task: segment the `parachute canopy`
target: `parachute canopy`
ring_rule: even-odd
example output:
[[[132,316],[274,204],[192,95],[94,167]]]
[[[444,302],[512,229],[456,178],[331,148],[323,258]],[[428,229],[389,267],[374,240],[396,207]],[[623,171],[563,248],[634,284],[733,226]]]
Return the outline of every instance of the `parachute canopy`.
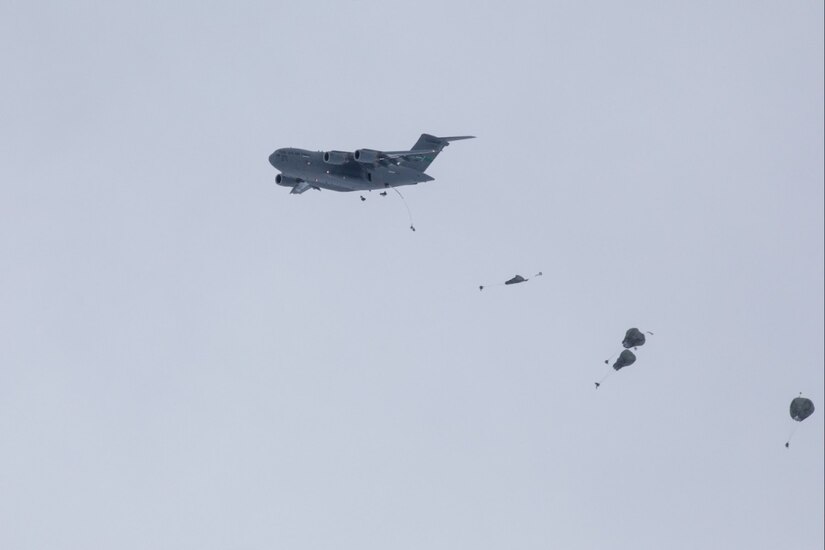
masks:
[[[622,342],[623,348],[634,348],[645,344],[646,338],[644,334],[637,328],[631,328],[627,330],[624,340]]]
[[[812,415],[815,409],[813,402],[810,399],[802,397],[798,397],[793,399],[790,405],[790,416],[796,421],[800,422]]]
[[[618,371],[622,368],[632,365],[636,360],[635,354],[628,349],[626,349],[621,352],[616,361],[613,365],[614,370]]]

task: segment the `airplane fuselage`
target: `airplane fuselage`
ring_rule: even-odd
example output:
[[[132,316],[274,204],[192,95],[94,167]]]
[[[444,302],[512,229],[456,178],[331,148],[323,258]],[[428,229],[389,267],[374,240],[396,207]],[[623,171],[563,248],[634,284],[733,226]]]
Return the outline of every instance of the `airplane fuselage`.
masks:
[[[281,172],[280,176],[276,181],[280,186],[293,187],[298,184],[305,183],[312,187],[338,191],[361,191],[416,184],[421,182],[432,181],[432,177],[416,169],[391,162],[369,163],[358,162],[351,153],[341,153],[349,156],[344,160],[329,162],[325,160],[325,153],[321,151],[311,151],[295,148],[281,148],[272,153],[269,158],[270,164]]]

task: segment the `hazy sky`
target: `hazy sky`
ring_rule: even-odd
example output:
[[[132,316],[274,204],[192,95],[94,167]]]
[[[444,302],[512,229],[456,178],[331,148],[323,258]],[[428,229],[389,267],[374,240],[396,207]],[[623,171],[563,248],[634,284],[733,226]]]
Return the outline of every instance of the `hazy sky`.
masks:
[[[640,549],[823,548],[825,245],[823,241],[823,5],[822,1],[696,2],[6,2],[0,7],[0,547],[12,549]],[[479,136],[449,146],[428,171],[436,181],[403,189],[419,231],[411,231],[399,197],[309,191],[297,197],[277,185],[266,157],[277,147],[400,149],[411,147],[421,133]],[[655,332],[632,366],[593,388],[631,325]],[[820,407],[783,447],[793,425],[787,405],[801,391]],[[521,285],[479,291],[476,286],[542,270],[545,276]]]

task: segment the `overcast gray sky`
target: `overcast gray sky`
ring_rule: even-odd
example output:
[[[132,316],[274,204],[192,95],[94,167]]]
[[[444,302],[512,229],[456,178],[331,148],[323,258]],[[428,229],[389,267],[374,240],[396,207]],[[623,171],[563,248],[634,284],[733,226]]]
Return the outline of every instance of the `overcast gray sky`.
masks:
[[[697,2],[6,2],[0,7],[0,547],[12,549],[503,549],[730,549],[823,548],[823,334],[825,266],[823,235],[823,5],[821,1]],[[421,133],[479,136],[450,146],[428,169],[436,181],[403,189],[419,231],[411,232],[399,197],[322,192],[290,197],[266,159],[275,148],[342,149],[411,147]],[[634,365],[593,388],[630,325],[655,332]],[[820,408],[798,428],[788,450],[789,401],[802,391]],[[476,286],[542,270],[544,278],[479,293]]]

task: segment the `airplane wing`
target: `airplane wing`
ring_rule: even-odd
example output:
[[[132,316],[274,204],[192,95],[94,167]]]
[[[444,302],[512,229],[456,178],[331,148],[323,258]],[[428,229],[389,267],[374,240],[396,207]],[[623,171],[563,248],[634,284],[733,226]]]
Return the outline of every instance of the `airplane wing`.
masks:
[[[295,185],[291,190],[290,194],[300,194],[304,192],[312,187],[308,182],[302,181]]]

